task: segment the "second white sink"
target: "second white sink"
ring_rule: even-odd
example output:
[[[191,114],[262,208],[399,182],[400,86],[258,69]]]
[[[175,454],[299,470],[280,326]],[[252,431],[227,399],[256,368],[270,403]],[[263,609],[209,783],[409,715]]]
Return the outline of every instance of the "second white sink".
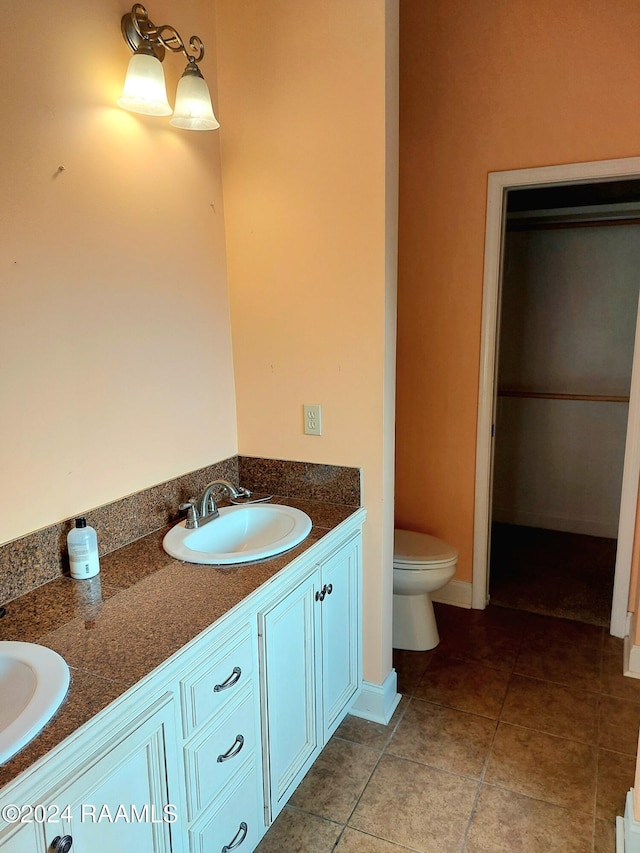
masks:
[[[219,516],[196,529],[187,530],[184,521],[170,529],[162,541],[165,551],[175,558],[187,562],[208,565],[228,565],[253,561],[277,555],[299,544],[311,531],[312,524],[308,515],[297,508],[275,504],[251,504],[226,507],[219,510]]]
[[[62,657],[47,647],[31,643],[8,641],[0,641],[0,737],[0,764],[4,763],[39,733],[61,704],[66,694],[70,679],[68,666]]]

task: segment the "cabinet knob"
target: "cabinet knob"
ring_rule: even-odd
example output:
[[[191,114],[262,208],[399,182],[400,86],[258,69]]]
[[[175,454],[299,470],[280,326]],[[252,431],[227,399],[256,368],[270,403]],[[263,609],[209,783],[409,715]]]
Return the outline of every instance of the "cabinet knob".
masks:
[[[221,853],[226,853],[239,847],[244,841],[248,832],[248,824],[244,821],[240,823],[239,828],[236,834],[229,844],[222,846]]]
[[[51,843],[50,850],[54,853],[68,853],[71,849],[73,841],[72,836],[68,835],[56,836]]]
[[[324,584],[321,590],[315,592],[315,598],[316,602],[322,602],[327,594],[331,594],[333,590],[333,584]]]

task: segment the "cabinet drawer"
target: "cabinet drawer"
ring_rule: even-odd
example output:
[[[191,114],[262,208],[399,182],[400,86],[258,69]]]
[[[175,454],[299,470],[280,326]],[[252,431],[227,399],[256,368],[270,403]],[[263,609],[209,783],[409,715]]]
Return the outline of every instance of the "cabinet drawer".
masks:
[[[250,853],[254,850],[263,834],[265,829],[261,816],[261,809],[257,776],[257,768],[251,767],[239,780],[238,784],[222,802],[217,803],[204,815],[202,819],[189,830],[189,853],[221,853],[225,847],[233,849],[234,853]]]
[[[184,734],[186,738],[211,719],[231,700],[237,698],[243,687],[250,682],[253,671],[254,651],[250,625],[246,625],[238,631],[220,642],[210,659],[203,661],[180,683]]]
[[[214,798],[241,768],[250,756],[255,756],[257,727],[254,690],[250,688],[243,690],[244,698],[238,703],[229,703],[220,719],[214,722],[185,746],[185,764],[187,780],[187,799],[189,819],[193,820]]]

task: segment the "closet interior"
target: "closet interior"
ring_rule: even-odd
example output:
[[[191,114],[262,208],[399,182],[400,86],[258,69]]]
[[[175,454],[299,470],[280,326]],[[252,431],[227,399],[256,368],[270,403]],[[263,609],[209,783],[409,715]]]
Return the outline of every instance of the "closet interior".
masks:
[[[640,180],[510,190],[508,194],[502,281],[495,430],[490,578],[490,599],[495,604],[609,626],[640,277]]]

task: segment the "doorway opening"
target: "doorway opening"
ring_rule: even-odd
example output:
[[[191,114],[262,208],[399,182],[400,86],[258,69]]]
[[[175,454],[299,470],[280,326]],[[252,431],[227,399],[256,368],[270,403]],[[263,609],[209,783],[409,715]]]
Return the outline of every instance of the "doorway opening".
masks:
[[[640,159],[493,173],[489,179],[476,484],[473,607],[485,607],[489,596],[498,603],[610,626],[616,637],[627,633],[627,604],[640,466],[638,386],[640,382],[640,357],[636,333],[640,248]]]

